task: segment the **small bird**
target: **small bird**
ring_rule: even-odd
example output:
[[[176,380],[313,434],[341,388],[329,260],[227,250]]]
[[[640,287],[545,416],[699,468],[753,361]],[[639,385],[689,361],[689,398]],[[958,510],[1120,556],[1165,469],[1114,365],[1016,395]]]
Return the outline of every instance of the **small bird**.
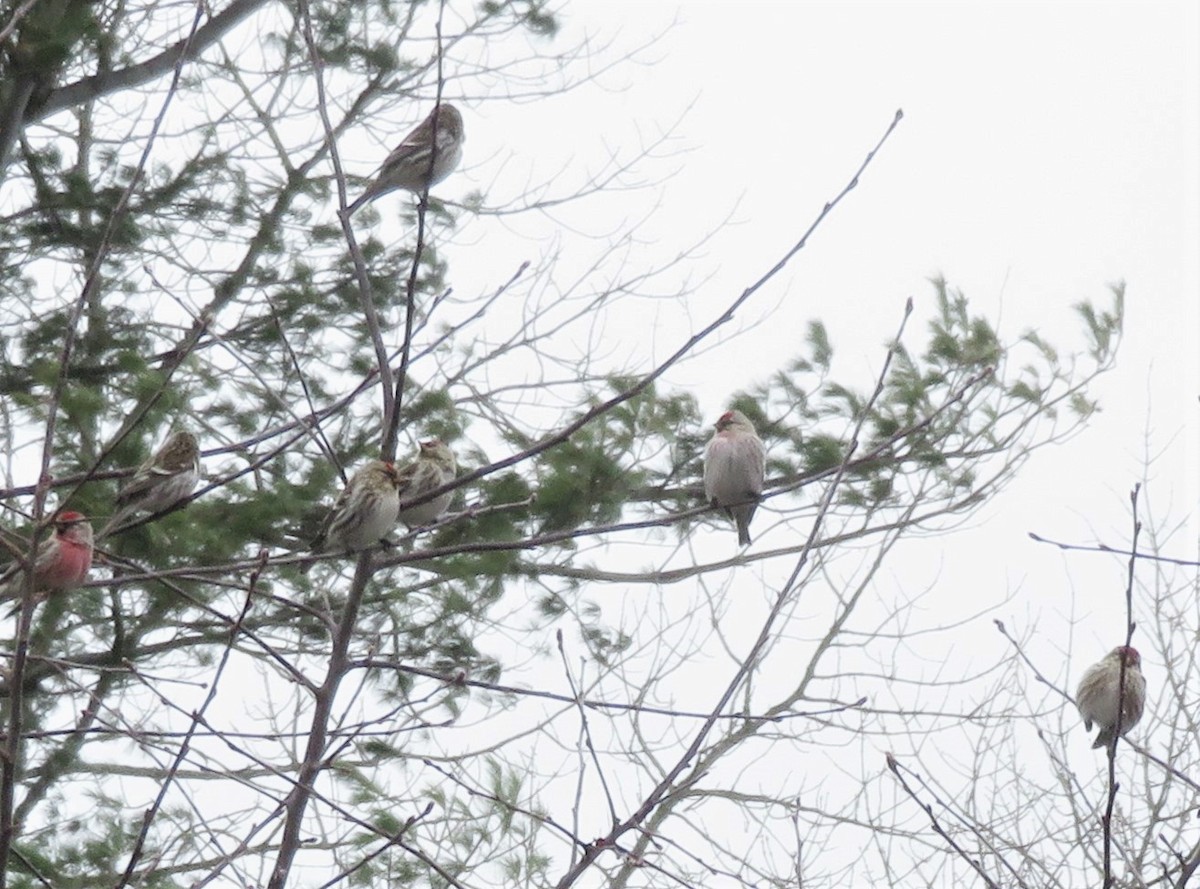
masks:
[[[192,493],[199,481],[201,472],[198,442],[192,432],[180,431],[171,436],[159,450],[139,467],[128,484],[121,489],[116,499],[118,509],[100,532],[99,537],[103,538],[119,530],[126,521],[138,512],[156,514],[165,511]]]
[[[1101,660],[1087,669],[1078,686],[1076,695],[1077,707],[1084,720],[1085,728],[1090,731],[1094,721],[1101,729],[1092,746],[1094,750],[1113,743],[1117,720],[1120,676],[1122,659],[1125,663],[1123,704],[1120,716],[1122,736],[1134,727],[1142,717],[1146,693],[1146,683],[1140,668],[1140,653],[1134,647],[1118,646]]]
[[[367,203],[382,195],[398,189],[418,193],[426,190],[446,178],[459,164],[465,139],[462,116],[453,105],[442,103],[435,108],[426,119],[407,135],[389,155],[362,195],[345,210],[347,219]]]
[[[763,489],[765,474],[765,449],[752,424],[740,411],[730,410],[721,415],[715,425],[716,431],[707,446],[704,458],[704,485],[706,501],[720,508],[735,522],[738,533],[739,546],[747,546],[752,542],[748,529]]]
[[[85,581],[92,565],[93,551],[93,527],[83,514],[72,511],[64,511],[53,521],[53,533],[40,542],[36,556],[33,560],[33,591],[36,602],[42,601],[51,594],[76,588]],[[26,586],[25,570],[18,564],[10,567],[0,578],[0,600],[20,598]]]
[[[453,451],[438,438],[420,442],[418,457],[400,470],[400,497],[401,503],[397,519],[411,529],[431,524],[445,513],[453,496],[454,491],[448,491],[428,501],[406,508],[402,504],[432,491],[452,481],[456,477],[457,466]]]
[[[367,463],[352,476],[329,513],[321,530],[311,547],[314,553],[353,552],[369,548],[380,542],[395,524],[399,503],[399,476],[393,463],[376,460]]]

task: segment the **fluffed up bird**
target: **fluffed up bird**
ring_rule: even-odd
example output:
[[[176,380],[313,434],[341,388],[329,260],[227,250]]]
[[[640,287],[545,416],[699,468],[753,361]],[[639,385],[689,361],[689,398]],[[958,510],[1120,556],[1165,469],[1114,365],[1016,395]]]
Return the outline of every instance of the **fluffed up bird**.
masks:
[[[421,527],[433,523],[445,513],[453,496],[453,491],[449,491],[427,501],[405,509],[404,503],[424,495],[452,481],[456,477],[457,467],[453,451],[438,438],[420,442],[418,457],[400,470],[400,506],[397,519],[409,528]]]
[[[312,551],[317,553],[352,552],[369,548],[379,543],[395,524],[399,503],[398,487],[399,476],[394,464],[373,459],[352,476],[328,515],[322,528],[312,546]]]
[[[154,514],[167,510],[192,493],[199,481],[201,472],[198,442],[193,433],[182,431],[171,436],[157,452],[140,466],[128,484],[121,489],[116,500],[118,508],[98,535],[102,538],[121,529],[127,520],[139,512]]]
[[[419,193],[442,181],[456,168],[461,159],[465,138],[461,113],[451,105],[443,103],[436,107],[426,119],[407,135],[389,155],[362,195],[348,207],[345,214],[347,218],[367,203],[382,195],[398,189]]]
[[[93,551],[93,528],[84,515],[73,511],[66,511],[59,514],[53,523],[51,533],[40,542],[36,556],[33,560],[33,593],[36,601],[41,601],[54,593],[76,588],[85,581],[92,565]],[[19,598],[26,588],[25,570],[18,564],[10,567],[0,578],[0,600]]]
[[[1121,732],[1122,736],[1134,727],[1142,717],[1146,693],[1146,683],[1140,668],[1140,654],[1134,647],[1118,646],[1101,660],[1087,669],[1077,688],[1076,701],[1086,729],[1090,731],[1094,722],[1100,729],[1092,748],[1100,748],[1113,743],[1118,714],[1119,687],[1122,658],[1125,664],[1123,705],[1120,709]]]
[[[748,529],[763,489],[765,474],[765,449],[752,424],[740,411],[730,410],[721,415],[715,425],[716,431],[707,446],[704,458],[704,485],[706,501],[720,508],[736,523],[740,547],[752,543]]]

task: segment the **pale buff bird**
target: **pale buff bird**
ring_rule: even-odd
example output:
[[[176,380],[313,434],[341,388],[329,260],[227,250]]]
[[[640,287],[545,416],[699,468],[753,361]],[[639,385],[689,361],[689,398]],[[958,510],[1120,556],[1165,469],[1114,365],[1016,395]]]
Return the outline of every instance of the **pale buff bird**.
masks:
[[[1112,743],[1118,716],[1119,687],[1122,658],[1125,664],[1123,705],[1120,714],[1122,737],[1138,723],[1143,715],[1146,693],[1146,683],[1140,668],[1140,653],[1134,647],[1118,646],[1101,660],[1087,669],[1077,688],[1076,701],[1086,729],[1090,731],[1094,722],[1101,729],[1092,746],[1099,749]]]
[[[394,464],[373,459],[351,477],[326,519],[324,525],[312,545],[312,552],[355,552],[375,546],[386,536],[393,526],[399,505],[399,476]]]
[[[443,515],[449,506],[454,492],[448,491],[428,501],[405,508],[404,503],[430,492],[452,481],[456,477],[457,467],[454,453],[438,438],[420,442],[418,457],[399,471],[400,505],[396,519],[411,529],[431,524]]]
[[[130,481],[119,491],[116,501],[118,508],[98,535],[102,538],[119,530],[138,512],[153,514],[165,511],[192,493],[199,481],[201,473],[198,442],[194,435],[186,431],[176,433],[150,458],[139,467]]]
[[[398,189],[419,193],[442,181],[456,168],[461,159],[465,138],[461,114],[455,107],[443,102],[434,109],[426,119],[409,133],[389,155],[362,195],[347,208],[345,216],[350,217],[361,207],[380,196]]]
[[[704,459],[704,485],[706,501],[721,508],[736,524],[740,546],[748,546],[752,541],[748,530],[762,492],[765,478],[765,449],[752,424],[740,411],[730,410],[721,415],[715,425],[716,431],[707,446]]]

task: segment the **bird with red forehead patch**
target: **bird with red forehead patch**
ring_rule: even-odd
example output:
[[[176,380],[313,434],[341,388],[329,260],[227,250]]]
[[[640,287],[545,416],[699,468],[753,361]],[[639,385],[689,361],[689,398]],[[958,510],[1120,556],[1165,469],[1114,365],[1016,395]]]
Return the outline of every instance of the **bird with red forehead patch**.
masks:
[[[704,487],[706,500],[714,506],[719,507],[735,522],[740,546],[748,546],[751,542],[749,527],[762,493],[765,477],[765,448],[752,423],[739,410],[729,410],[720,416],[715,425],[716,431],[707,446],[704,457]]]
[[[1100,729],[1092,748],[1101,748],[1113,743],[1119,715],[1120,721],[1120,733],[1122,737],[1138,724],[1143,714],[1146,694],[1146,682],[1141,670],[1141,656],[1134,647],[1118,646],[1100,661],[1088,668],[1078,685],[1076,701],[1086,729],[1090,731],[1094,722]],[[1123,667],[1124,695],[1120,693]]]
[[[400,506],[397,519],[411,529],[431,524],[446,512],[453,496],[454,491],[447,491],[427,501],[409,506],[404,505],[449,483],[455,478],[457,471],[456,459],[451,449],[438,438],[420,442],[417,458],[403,467],[399,472]]]
[[[36,601],[40,601],[55,593],[76,588],[86,580],[92,564],[93,554],[93,527],[83,514],[72,511],[63,511],[53,520],[51,533],[40,542],[36,556],[31,560],[33,569],[32,590]],[[20,597],[26,589],[26,574],[23,565],[14,564],[0,578],[0,600]]]

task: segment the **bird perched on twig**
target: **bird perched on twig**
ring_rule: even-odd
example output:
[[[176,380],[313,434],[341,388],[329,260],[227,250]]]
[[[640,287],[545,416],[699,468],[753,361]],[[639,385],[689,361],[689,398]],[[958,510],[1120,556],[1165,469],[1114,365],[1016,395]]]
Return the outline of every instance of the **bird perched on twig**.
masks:
[[[321,530],[312,544],[311,550],[316,553],[353,552],[369,548],[379,543],[394,526],[399,506],[399,477],[395,466],[389,462],[374,460],[367,463],[352,476],[329,513]]]
[[[711,504],[721,508],[736,524],[740,546],[748,546],[752,541],[748,529],[763,489],[765,474],[765,449],[752,424],[740,411],[730,410],[721,415],[715,425],[716,431],[707,446],[704,458],[704,480],[705,498]]]
[[[192,493],[199,481],[201,472],[198,442],[193,433],[182,431],[171,436],[157,452],[140,466],[128,484],[121,489],[116,500],[118,508],[98,535],[103,538],[121,529],[127,520],[139,512],[154,514],[165,511]]]
[[[1120,698],[1120,732],[1123,737],[1139,722],[1142,716],[1146,697],[1146,683],[1140,668],[1140,654],[1134,647],[1118,646],[1100,661],[1088,668],[1078,686],[1076,696],[1077,706],[1084,720],[1085,728],[1090,731],[1094,722],[1101,728],[1092,746],[1095,750],[1113,743],[1118,715],[1118,702]],[[1121,660],[1124,660],[1124,696],[1120,695]]]
[[[36,556],[32,559],[33,577],[32,585],[35,601],[41,601],[54,593],[76,588],[85,581],[92,565],[93,551],[93,528],[84,515],[73,511],[66,511],[59,514],[53,523],[53,532],[40,542]],[[25,570],[19,563],[10,567],[0,578],[0,600],[19,598],[26,588]]]
[[[443,103],[436,107],[426,119],[407,135],[389,155],[362,195],[346,208],[345,215],[347,219],[367,203],[382,195],[398,189],[419,193],[426,190],[446,178],[460,162],[465,138],[461,113],[451,105]]]
[[[453,451],[438,438],[420,442],[418,457],[399,471],[400,506],[397,519],[411,529],[431,524],[445,513],[453,496],[453,491],[449,491],[427,501],[405,509],[404,503],[424,495],[450,482],[455,478],[457,467]]]

